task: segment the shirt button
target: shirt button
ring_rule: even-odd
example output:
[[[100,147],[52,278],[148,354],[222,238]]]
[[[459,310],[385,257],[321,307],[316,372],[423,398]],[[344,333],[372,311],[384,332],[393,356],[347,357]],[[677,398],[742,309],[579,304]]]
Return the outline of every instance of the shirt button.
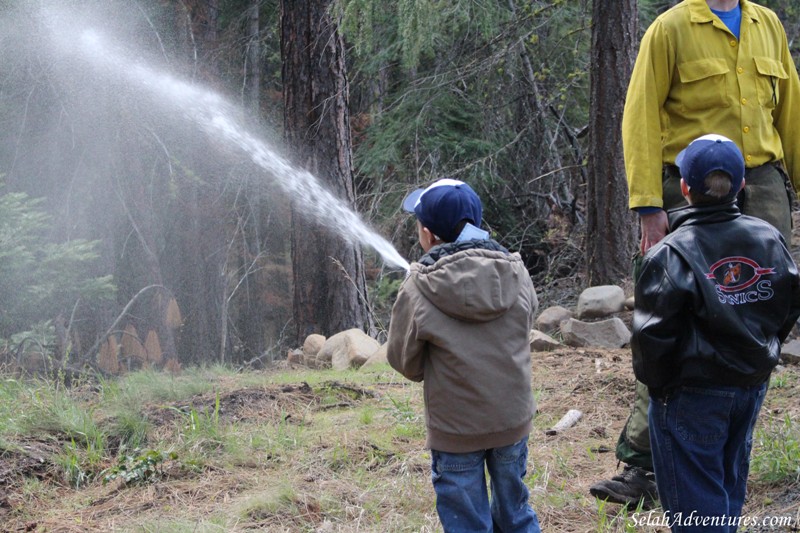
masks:
[[[748,161],[749,161],[753,158],[752,157],[751,155],[747,155],[745,159]]]
[[[747,100],[746,98],[742,98],[741,101],[742,105],[746,105],[747,104]]]
[[[750,129],[749,127],[745,126],[743,129],[744,134],[745,133],[748,133]]]
[[[730,42],[730,46],[733,47],[735,47],[737,45],[737,41],[735,40],[731,40]]]
[[[744,71],[743,67],[738,67],[737,70],[738,73],[740,74],[744,72]]]

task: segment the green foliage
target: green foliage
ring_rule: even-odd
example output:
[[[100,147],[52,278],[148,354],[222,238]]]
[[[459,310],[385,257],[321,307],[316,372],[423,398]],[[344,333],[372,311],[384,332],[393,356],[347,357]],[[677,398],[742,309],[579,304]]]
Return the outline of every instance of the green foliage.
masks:
[[[389,399],[392,404],[391,408],[386,409],[398,424],[419,423],[420,417],[411,404],[411,400],[408,397],[400,399],[390,396]]]
[[[788,485],[800,481],[800,429],[787,412],[782,420],[770,420],[762,426],[756,429],[754,439],[754,449],[751,462],[751,474],[763,482]]]
[[[773,373],[770,378],[769,388],[771,389],[791,387],[792,382],[788,373]]]
[[[375,317],[376,327],[380,335],[384,335],[388,334],[387,329],[388,320],[403,278],[392,275],[381,275],[369,288],[369,298]]]
[[[85,470],[81,456],[81,452],[73,440],[72,442],[65,446],[63,453],[56,458],[56,463],[60,465],[62,469],[65,483],[75,488],[84,488],[92,479],[92,475],[90,471]]]
[[[403,66],[410,69],[416,67],[423,56],[430,57],[434,51],[434,40],[435,30],[441,22],[441,6],[442,2],[435,2],[440,5],[434,6],[433,0],[400,0],[397,2],[399,29]]]
[[[444,46],[452,45],[454,39],[468,32],[473,32],[482,39],[488,39],[497,34],[499,25],[508,20],[509,14],[508,10],[492,2],[470,2],[426,0],[402,0],[392,3],[369,0],[341,0],[336,7],[341,19],[342,31],[353,41],[355,51],[359,56],[366,57],[388,49],[405,69],[414,70],[426,60],[432,59]]]
[[[147,434],[152,425],[145,416],[137,410],[123,410],[117,414],[114,425],[110,429],[111,433],[119,439],[120,443],[120,447],[124,447],[130,449],[137,449],[146,443],[147,439]]]
[[[227,430],[220,424],[220,402],[218,394],[215,399],[215,403],[213,411],[207,408],[197,409],[193,407],[187,408],[169,408],[181,414],[180,429],[183,441],[190,452],[186,459],[186,464],[200,468],[206,463],[206,453],[215,452],[223,448]]]
[[[639,33],[641,37],[649,26],[655,19],[659,15],[676,3],[671,0],[639,0],[637,3]]]
[[[424,449],[423,386],[407,382],[397,375],[310,369],[301,371],[224,373],[218,367],[164,380],[152,372],[139,372],[136,381],[104,379],[99,388],[66,389],[57,381],[0,379],[0,457],[10,467],[9,501],[16,507],[8,514],[12,529],[33,522],[57,525],[62,512],[69,521],[81,510],[81,528],[105,531],[124,514],[127,528],[141,531],[232,531],[244,525],[250,529],[280,528],[287,531],[318,531],[322,522],[333,524],[330,527],[349,531],[356,520],[363,531],[435,531],[438,526],[430,477],[430,454]],[[583,531],[632,532],[644,528],[639,524],[648,514],[641,509],[608,504],[590,497],[574,483],[575,476],[600,467],[608,458],[600,454],[586,461],[586,442],[530,438],[529,475],[524,480],[531,487],[531,504],[555,531],[572,526]],[[756,432],[751,481],[759,487],[745,510],[750,514],[764,514],[757,508],[765,494],[784,494],[797,475],[799,436],[794,417],[796,372],[792,367],[783,372],[792,377],[770,392],[766,414],[785,404],[787,416],[773,420],[767,415]],[[133,440],[117,445],[123,418],[149,418],[153,429],[145,446],[133,446]],[[180,480],[172,479],[166,497],[178,490],[192,498],[164,498],[164,491],[146,489],[149,508],[142,510],[136,487],[164,482],[168,474],[180,469]],[[105,490],[98,486],[112,481],[131,486],[129,497],[115,499],[113,513],[106,513],[106,500],[93,496]],[[242,390],[268,390],[274,393],[262,397],[264,404],[237,406],[226,401]],[[569,395],[574,379],[549,380],[550,374],[539,375],[537,380],[558,388],[550,391],[554,398]],[[326,400],[360,400],[351,408],[329,409]],[[181,382],[203,381],[203,388],[212,387],[198,396]],[[768,466],[781,474],[774,483],[766,476]],[[547,413],[537,418],[537,431],[547,426]],[[137,398],[128,389],[140,385],[146,397]],[[619,390],[617,400],[608,399],[616,408],[625,403]],[[358,391],[378,391],[382,394],[357,394]],[[313,391],[297,384],[313,383]],[[148,390],[143,386],[147,379],[154,383]],[[174,397],[170,402],[152,399]],[[539,369],[551,373],[562,369]]]
[[[37,390],[37,398],[33,405],[38,411],[36,417],[31,419],[31,431],[44,434],[55,434],[68,439],[56,461],[62,468],[65,482],[76,488],[83,487],[94,479],[95,473],[99,468],[107,451],[107,435],[95,421],[93,415],[93,409],[84,406],[75,401],[64,391],[56,390],[51,394],[46,393],[51,389],[45,388]]]
[[[409,397],[401,398],[389,397],[392,406],[385,409],[395,421],[394,430],[397,435],[401,437],[418,437],[425,434],[425,429],[424,424],[420,415],[414,408]]]
[[[403,281],[401,278],[395,278],[388,276],[382,276],[375,285],[372,290],[372,301],[379,306],[393,305],[400,287]]]
[[[374,419],[374,410],[371,406],[367,406],[362,408],[359,415],[359,422],[363,425],[369,425],[373,423]]]
[[[24,399],[28,391],[22,382],[13,378],[7,377],[0,380],[0,439],[4,436],[14,435],[24,430],[28,425],[26,420],[29,416],[29,411],[24,408],[26,404]]]
[[[482,87],[498,74],[490,63],[502,58],[491,58],[487,64],[472,65],[466,75],[460,68],[462,62],[486,61],[485,54],[493,50],[484,42],[499,30],[501,21],[508,18],[508,11],[490,3],[434,2],[430,0],[404,0],[393,5],[366,0],[344,1],[343,32],[355,40],[355,49],[359,54],[358,69],[368,76],[375,75],[388,64],[396,62],[418,74],[407,78],[398,88],[396,99],[373,126],[366,151],[359,152],[359,170],[368,175],[379,175],[387,168],[403,164],[403,159],[412,155],[406,151],[416,142],[421,142],[420,151],[442,161],[459,161],[484,155],[497,148],[497,144],[486,140],[482,126],[483,107],[487,96]]]
[[[214,408],[211,413],[206,409],[199,411],[195,409],[191,409],[187,415],[188,419],[186,425],[186,427],[191,434],[206,433],[215,436],[219,433],[220,424],[219,423],[219,397],[217,394]]]
[[[610,504],[606,501],[597,499],[598,511],[598,519],[596,532],[600,533],[621,532],[628,533],[634,533],[639,530],[633,517],[638,516],[643,514],[642,500],[633,510],[628,509],[628,504],[620,507],[615,504]]]
[[[213,390],[215,380],[221,377],[234,375],[232,371],[219,366],[193,367],[185,369],[179,377],[172,374],[150,370],[143,370],[129,373],[117,380],[103,382],[102,390],[107,402],[119,409],[135,409],[148,402],[168,402],[191,396],[205,393]]]
[[[83,405],[72,398],[68,391],[46,385],[32,390],[32,399],[25,407],[31,411],[31,416],[26,419],[26,431],[43,434],[53,433],[64,436],[77,445],[88,450],[101,450],[105,449],[106,435],[104,431],[94,420],[94,412],[92,407]]]
[[[178,460],[178,454],[173,451],[163,451],[150,449],[142,452],[137,455],[126,455],[120,458],[118,464],[103,473],[103,485],[120,477],[126,484],[139,484],[147,482],[154,482],[160,480],[164,476],[163,465],[166,460]]]
[[[60,314],[67,318],[78,299],[91,303],[111,298],[114,294],[115,288],[110,276],[94,276],[90,274],[92,265],[98,258],[97,241],[75,240],[63,243],[48,242],[46,235],[51,223],[49,216],[40,209],[41,200],[29,198],[25,193],[9,193],[0,196],[0,300],[3,304],[0,308],[0,337],[9,337],[14,334],[28,330],[32,325],[43,322]]]
[[[556,194],[567,203],[580,193],[580,168],[585,165],[580,139],[562,134],[581,127],[588,122],[590,15],[587,3],[512,0],[508,2],[408,0],[392,3],[369,0],[339,0],[342,28],[355,53],[351,77],[362,107],[351,110],[352,116],[368,117],[354,147],[358,186],[363,195],[382,197],[380,204],[370,201],[369,207],[397,233],[396,216],[402,194],[411,187],[447,176],[468,181],[484,199],[484,221],[498,240],[531,257],[543,239],[532,221],[544,220],[549,208],[545,199]]]

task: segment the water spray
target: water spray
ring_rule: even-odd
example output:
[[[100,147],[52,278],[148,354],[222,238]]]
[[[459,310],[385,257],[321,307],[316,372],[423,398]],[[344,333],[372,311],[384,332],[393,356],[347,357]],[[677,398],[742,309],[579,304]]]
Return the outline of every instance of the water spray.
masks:
[[[386,239],[369,228],[359,215],[322,185],[316,177],[306,170],[297,168],[264,141],[251,133],[236,119],[238,108],[218,94],[147,66],[140,61],[128,59],[123,49],[115,46],[94,29],[87,29],[80,33],[78,49],[82,58],[92,61],[96,65],[123,77],[133,86],[149,92],[173,104],[185,113],[187,117],[214,138],[220,138],[244,151],[255,164],[274,177],[274,181],[288,194],[302,200],[307,207],[306,215],[317,223],[333,230],[351,244],[366,244],[375,250],[388,265],[408,270],[409,264]]]

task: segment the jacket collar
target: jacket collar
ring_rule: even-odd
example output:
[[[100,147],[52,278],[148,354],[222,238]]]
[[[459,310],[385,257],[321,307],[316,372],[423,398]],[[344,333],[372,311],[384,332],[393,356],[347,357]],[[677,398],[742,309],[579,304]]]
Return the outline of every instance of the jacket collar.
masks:
[[[734,199],[731,201],[719,204],[699,206],[687,206],[674,209],[668,211],[668,215],[670,231],[674,231],[679,227],[683,225],[695,225],[722,222],[738,218],[741,213]]]
[[[688,5],[690,12],[690,20],[694,23],[704,23],[713,22],[714,16],[706,1],[707,0],[687,0]],[[742,13],[742,20],[749,19],[754,22],[758,22],[758,15],[757,11],[753,9],[749,0],[739,0]]]
[[[457,242],[447,243],[435,246],[429,250],[426,254],[421,257],[418,262],[426,266],[431,266],[440,258],[457,253],[464,250],[473,249],[484,249],[497,251],[501,251],[505,253],[509,253],[507,249],[492,239],[484,240],[469,240]]]

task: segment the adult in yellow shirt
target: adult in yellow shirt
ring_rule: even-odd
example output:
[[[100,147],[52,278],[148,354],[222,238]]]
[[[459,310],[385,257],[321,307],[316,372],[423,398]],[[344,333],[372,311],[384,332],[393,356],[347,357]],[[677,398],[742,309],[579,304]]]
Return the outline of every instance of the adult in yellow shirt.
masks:
[[[640,214],[642,255],[669,232],[666,210],[683,205],[675,156],[697,137],[713,131],[735,141],[746,159],[746,186],[737,199],[742,212],[766,220],[779,229],[788,244],[791,232],[791,202],[800,185],[800,82],[783,26],[774,12],[748,0],[685,0],[659,16],[644,34],[627,93],[622,125],[625,164],[629,188],[629,206]],[[649,395],[645,386],[638,382],[635,405],[619,439],[615,455],[626,466],[621,474],[594,484],[589,493],[607,501],[636,505],[642,500],[647,507],[657,498],[652,466],[647,415]]]

